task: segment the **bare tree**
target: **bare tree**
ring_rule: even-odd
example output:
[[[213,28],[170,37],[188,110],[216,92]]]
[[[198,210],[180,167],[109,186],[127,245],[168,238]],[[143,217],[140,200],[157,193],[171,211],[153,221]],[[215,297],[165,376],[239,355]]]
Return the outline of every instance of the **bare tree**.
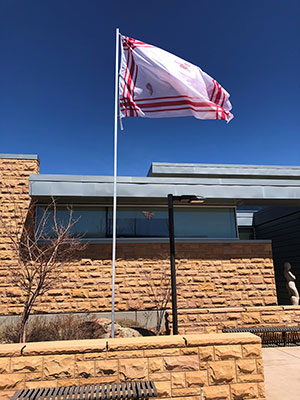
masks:
[[[83,250],[83,246],[78,239],[71,236],[71,229],[77,221],[73,220],[72,209],[69,210],[67,218],[62,221],[58,221],[56,201],[52,199],[51,203],[41,210],[38,220],[36,216],[36,207],[35,203],[31,203],[28,210],[21,209],[15,200],[10,201],[11,213],[11,218],[7,219],[6,214],[0,216],[0,227],[9,244],[13,258],[14,265],[10,269],[10,274],[9,278],[10,282],[19,288],[22,292],[24,301],[20,324],[19,338],[20,342],[25,342],[26,338],[26,325],[31,312],[38,299],[57,283],[60,274],[63,270],[63,265],[71,261],[79,250]]]
[[[165,268],[161,266],[158,272],[151,270],[144,272],[144,276],[148,283],[149,290],[149,294],[151,298],[155,305],[156,313],[156,333],[158,336],[161,332],[163,319],[170,299],[171,289],[170,281],[170,277]]]

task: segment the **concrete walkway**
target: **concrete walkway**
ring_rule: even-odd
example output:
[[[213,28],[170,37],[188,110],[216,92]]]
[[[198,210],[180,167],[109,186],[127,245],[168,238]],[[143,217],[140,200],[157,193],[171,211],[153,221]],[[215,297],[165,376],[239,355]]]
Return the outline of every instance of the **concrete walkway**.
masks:
[[[267,400],[275,400],[298,399],[300,398],[300,347],[279,347],[275,348],[262,348],[263,355],[266,391],[266,396]]]

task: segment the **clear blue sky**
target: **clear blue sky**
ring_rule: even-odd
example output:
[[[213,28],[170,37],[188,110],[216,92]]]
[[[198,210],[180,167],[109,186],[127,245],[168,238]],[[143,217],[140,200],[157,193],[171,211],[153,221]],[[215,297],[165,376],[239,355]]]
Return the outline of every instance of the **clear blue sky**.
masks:
[[[125,129],[119,136],[119,175],[145,175],[152,161],[175,162],[300,165],[299,85],[300,57],[299,47],[300,29],[300,0],[230,0],[224,1],[184,0],[118,1],[88,0],[0,0],[0,128],[1,140],[0,153],[31,153],[39,155],[41,162],[40,173],[51,173],[98,175],[113,175],[113,126],[115,27],[119,27],[122,33],[165,49],[199,66],[222,84],[230,94],[235,117],[228,125],[223,121],[201,121],[191,117],[166,119],[125,118],[124,123]]]

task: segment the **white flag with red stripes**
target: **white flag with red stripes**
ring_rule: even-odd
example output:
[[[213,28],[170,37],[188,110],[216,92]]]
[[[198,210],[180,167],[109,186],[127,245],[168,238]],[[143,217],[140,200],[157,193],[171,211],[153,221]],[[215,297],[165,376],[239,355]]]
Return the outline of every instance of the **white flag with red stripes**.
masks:
[[[169,117],[194,116],[199,119],[217,119],[229,121],[234,117],[230,112],[232,107],[229,98],[228,92],[216,81],[198,67],[170,53],[159,48],[125,36],[121,36],[122,52],[119,86],[120,112],[121,117],[148,117],[152,118]]]

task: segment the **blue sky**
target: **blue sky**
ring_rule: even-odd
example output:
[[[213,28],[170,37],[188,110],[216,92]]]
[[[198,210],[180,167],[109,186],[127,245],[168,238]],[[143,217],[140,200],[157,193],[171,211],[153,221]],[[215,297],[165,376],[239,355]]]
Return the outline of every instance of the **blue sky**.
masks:
[[[165,49],[199,66],[222,84],[230,94],[235,117],[228,125],[223,121],[201,121],[191,117],[166,119],[127,118],[123,120],[125,130],[119,133],[118,175],[145,176],[152,161],[175,162],[300,165],[299,86],[300,55],[299,48],[300,26],[299,22],[300,4],[299,0],[233,0],[208,2],[201,0],[127,1],[77,0],[0,0],[0,130],[1,140],[0,153],[23,153],[38,154],[41,162],[40,172],[54,174],[113,175],[113,138],[115,27],[119,27],[122,33]]]

